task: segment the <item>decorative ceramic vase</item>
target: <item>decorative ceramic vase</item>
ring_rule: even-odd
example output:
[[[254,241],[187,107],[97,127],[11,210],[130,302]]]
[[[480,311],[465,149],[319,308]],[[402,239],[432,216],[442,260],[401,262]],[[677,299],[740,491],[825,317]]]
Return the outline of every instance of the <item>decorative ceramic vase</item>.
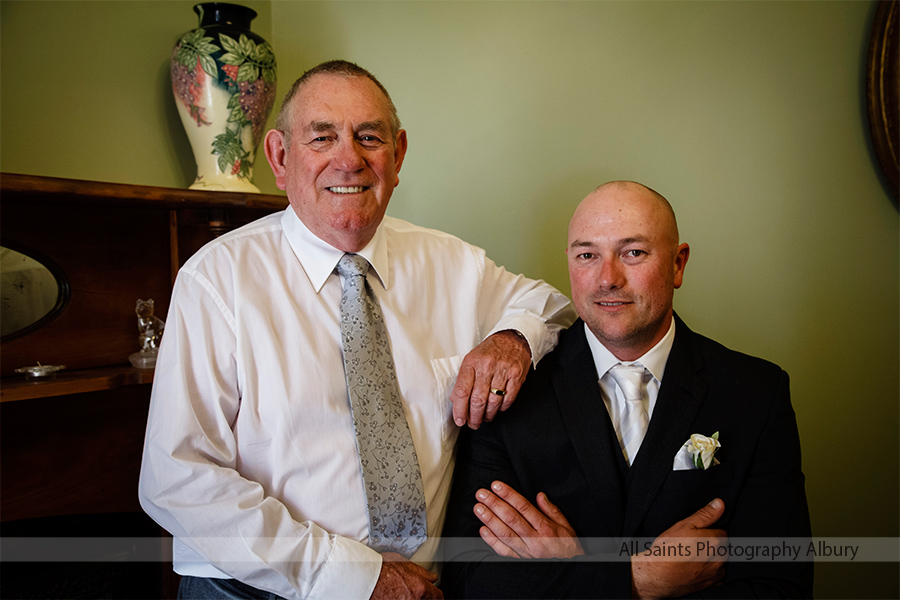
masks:
[[[256,12],[244,6],[215,2],[196,4],[193,9],[200,17],[199,27],[183,35],[173,50],[171,62],[172,85],[178,111],[190,141],[197,165],[197,176],[190,189],[260,192],[251,182],[256,151],[265,131],[265,125],[275,101],[276,85],[276,61],[271,45],[258,35],[250,31],[250,23],[256,16]]]

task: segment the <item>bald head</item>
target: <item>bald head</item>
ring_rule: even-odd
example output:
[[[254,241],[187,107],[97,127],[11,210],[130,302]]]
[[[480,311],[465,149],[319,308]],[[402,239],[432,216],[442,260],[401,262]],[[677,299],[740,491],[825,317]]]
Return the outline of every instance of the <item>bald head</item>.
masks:
[[[669,239],[671,243],[677,246],[679,240],[679,236],[676,218],[673,208],[666,198],[654,190],[637,182],[620,180],[605,183],[594,189],[577,207],[569,224],[569,245],[572,243],[571,235],[573,226],[580,219],[590,218],[605,208],[612,207],[617,207],[620,212],[632,207],[638,208],[657,223],[661,233]]]
[[[621,360],[637,360],[665,336],[672,321],[673,290],[681,286],[689,251],[688,244],[680,244],[674,212],[666,199],[648,187],[629,181],[614,181],[599,186],[579,204],[569,224],[567,252],[573,302],[579,314],[599,341]]]

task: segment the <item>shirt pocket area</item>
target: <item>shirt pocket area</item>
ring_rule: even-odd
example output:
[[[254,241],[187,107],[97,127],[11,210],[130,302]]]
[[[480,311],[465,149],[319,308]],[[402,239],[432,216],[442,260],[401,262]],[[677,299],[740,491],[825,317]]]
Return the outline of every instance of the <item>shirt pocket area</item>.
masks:
[[[450,398],[460,367],[465,355],[459,355],[451,357],[432,359],[431,364],[436,383],[438,411],[442,421],[442,440],[446,451],[454,447],[458,429],[452,419],[452,404]]]
[[[705,490],[703,491],[721,490],[730,486],[734,476],[734,463],[724,462],[704,470],[697,469],[683,470],[673,470],[667,477],[662,489],[664,491]]]

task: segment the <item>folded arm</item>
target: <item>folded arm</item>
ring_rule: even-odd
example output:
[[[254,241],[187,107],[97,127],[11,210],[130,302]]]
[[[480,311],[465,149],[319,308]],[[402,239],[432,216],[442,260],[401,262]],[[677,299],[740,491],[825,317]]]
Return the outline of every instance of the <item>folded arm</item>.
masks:
[[[486,527],[473,510],[476,492],[486,483],[496,480],[507,482],[507,488],[521,487],[510,461],[496,423],[487,424],[477,431],[462,430],[458,447],[459,453],[455,480],[444,531],[444,565],[442,575],[442,588],[449,597],[474,598],[608,597],[613,598],[629,597],[631,590],[630,564],[626,561],[601,562],[594,557],[575,557],[570,560],[536,559],[516,559],[511,552],[504,555],[498,554],[486,540],[492,536],[482,537],[481,530]],[[554,536],[575,554],[578,550],[578,542],[561,533]],[[561,522],[553,524],[561,532],[567,529],[574,536],[571,526]],[[522,553],[530,554],[523,546],[517,546]],[[544,508],[551,512],[549,500]],[[522,543],[532,542],[519,536]]]
[[[490,490],[481,489],[476,494],[475,514],[484,525],[479,532],[481,536],[498,555],[510,558],[552,558],[563,559],[583,555],[584,551],[573,529],[558,507],[552,504],[543,492],[537,494],[537,506],[532,504],[515,490],[499,481],[494,481]],[[685,543],[693,547],[701,541],[711,549],[727,542],[725,530],[711,528],[724,513],[724,503],[718,498],[708,505],[673,526],[656,538],[651,549],[631,557],[632,583],[632,597],[637,598],[659,598],[681,596],[707,588],[721,581],[725,573],[725,561],[714,552],[702,560],[695,556],[688,560],[673,561],[661,559],[655,549],[667,545]]]
[[[494,481],[489,489],[480,489],[475,495],[477,502],[473,509],[476,516],[485,525],[478,530],[482,538],[498,555],[510,558],[569,558],[586,554],[572,527],[557,506],[551,503],[543,491],[537,495],[537,508],[512,488],[500,481]]]

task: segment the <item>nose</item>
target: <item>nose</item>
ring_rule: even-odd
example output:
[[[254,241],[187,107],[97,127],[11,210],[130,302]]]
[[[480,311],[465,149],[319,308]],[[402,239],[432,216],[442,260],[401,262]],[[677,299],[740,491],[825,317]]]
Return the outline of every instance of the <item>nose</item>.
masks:
[[[599,282],[602,289],[609,290],[614,290],[619,289],[624,286],[625,281],[624,272],[619,261],[614,258],[610,259],[604,259],[600,264]]]
[[[365,160],[362,155],[361,150],[355,139],[344,138],[336,145],[334,154],[332,158],[333,165],[338,169],[347,172],[357,172],[363,169],[365,165]]]

